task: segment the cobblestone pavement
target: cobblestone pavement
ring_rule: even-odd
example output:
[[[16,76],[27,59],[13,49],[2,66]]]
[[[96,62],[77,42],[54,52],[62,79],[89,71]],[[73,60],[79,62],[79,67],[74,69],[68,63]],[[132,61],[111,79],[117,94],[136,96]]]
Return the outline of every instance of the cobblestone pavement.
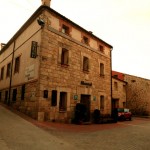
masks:
[[[127,150],[150,150],[150,119],[138,118],[134,118],[133,121],[128,121],[120,122],[112,124],[105,124],[93,125],[95,124],[87,125],[83,125],[65,124],[61,123],[43,122],[39,122],[32,119],[16,111],[11,110],[16,113],[23,118],[22,121],[18,122],[20,124],[24,123],[26,127],[27,124],[33,124],[39,128],[36,128],[36,135],[40,138],[40,142],[37,147],[35,144],[35,137],[28,137],[30,140],[29,144],[27,141],[28,146],[28,150],[37,149],[42,150],[46,149],[47,150],[54,150],[53,147],[54,145],[57,150],[62,149],[66,150],[70,149],[75,150]],[[0,123],[0,145],[3,144],[3,148],[4,146],[6,150],[16,150],[14,145],[21,141],[14,141],[17,139],[15,135],[10,137],[9,132],[3,132],[7,135],[1,135],[2,128]],[[44,134],[46,134],[48,140],[46,140],[46,137],[41,136],[41,133],[38,132],[38,129]],[[18,127],[12,132],[18,132]],[[41,142],[44,140],[45,141],[45,145]],[[0,119],[2,116],[1,111],[0,112]],[[11,133],[13,126],[9,130]],[[12,124],[9,122],[8,127]],[[22,138],[22,134],[18,137]],[[12,142],[8,141],[12,139]],[[33,131],[32,129],[30,135]],[[23,143],[18,143],[21,145]],[[22,133],[25,134],[22,130]],[[17,121],[15,117],[15,121]],[[1,105],[0,109],[1,110]]]

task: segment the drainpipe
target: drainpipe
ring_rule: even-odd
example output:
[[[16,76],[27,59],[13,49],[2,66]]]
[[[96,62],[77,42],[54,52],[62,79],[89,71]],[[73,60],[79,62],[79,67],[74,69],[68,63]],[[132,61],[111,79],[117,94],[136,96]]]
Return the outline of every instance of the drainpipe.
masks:
[[[16,42],[14,40],[14,43],[12,55],[11,67],[10,72],[10,77],[9,90],[9,95],[7,103],[9,107],[10,104],[10,100],[11,102],[10,97],[11,99],[11,93],[12,81],[13,67],[14,58],[15,46]]]
[[[111,74],[110,78],[111,88],[111,108],[110,106],[111,110],[111,115],[112,113],[112,50],[111,48],[110,55],[110,76]]]

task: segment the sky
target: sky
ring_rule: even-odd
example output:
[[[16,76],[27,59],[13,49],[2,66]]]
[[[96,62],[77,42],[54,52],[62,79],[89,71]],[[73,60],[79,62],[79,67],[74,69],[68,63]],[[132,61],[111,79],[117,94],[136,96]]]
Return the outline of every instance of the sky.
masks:
[[[109,44],[113,46],[112,55],[112,69],[116,71],[148,79],[150,79],[150,42],[150,0],[73,0],[51,0],[51,8],[55,10],[61,14],[74,22],[84,28],[88,31],[92,31],[94,35],[95,35]],[[25,22],[36,10],[41,4],[41,0],[0,0],[0,43],[7,43],[18,30]]]

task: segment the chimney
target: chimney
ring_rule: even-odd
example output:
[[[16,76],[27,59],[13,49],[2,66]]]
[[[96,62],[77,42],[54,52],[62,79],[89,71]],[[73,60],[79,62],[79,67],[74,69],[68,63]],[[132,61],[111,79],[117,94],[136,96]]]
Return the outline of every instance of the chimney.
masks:
[[[44,5],[50,7],[51,0],[40,0],[42,1],[42,5]]]

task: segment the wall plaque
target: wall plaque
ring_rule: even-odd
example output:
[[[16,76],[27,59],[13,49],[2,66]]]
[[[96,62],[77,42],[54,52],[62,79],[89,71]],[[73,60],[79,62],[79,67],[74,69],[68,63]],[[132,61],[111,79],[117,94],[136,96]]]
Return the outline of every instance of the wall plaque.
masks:
[[[92,86],[92,82],[89,82],[81,81],[81,85]]]

